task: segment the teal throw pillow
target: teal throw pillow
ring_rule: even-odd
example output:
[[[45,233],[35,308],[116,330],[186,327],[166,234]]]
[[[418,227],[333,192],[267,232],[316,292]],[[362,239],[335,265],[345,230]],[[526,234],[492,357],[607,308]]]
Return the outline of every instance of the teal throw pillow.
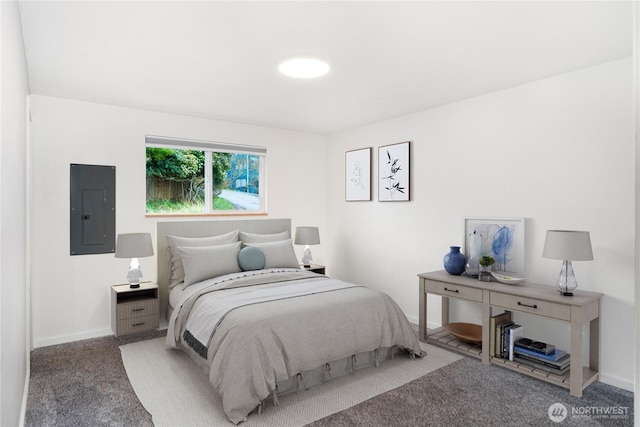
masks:
[[[240,268],[244,271],[249,271],[263,269],[266,264],[266,259],[264,254],[261,249],[251,246],[247,246],[239,251],[238,256],[238,261]]]

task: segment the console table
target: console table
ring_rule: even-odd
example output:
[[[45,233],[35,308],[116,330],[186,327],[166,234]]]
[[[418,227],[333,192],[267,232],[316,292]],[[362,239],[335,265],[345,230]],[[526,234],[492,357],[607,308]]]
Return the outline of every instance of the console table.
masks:
[[[484,364],[496,364],[568,388],[573,396],[581,397],[583,389],[599,378],[600,328],[599,322],[601,293],[576,290],[573,297],[563,296],[552,286],[527,282],[516,285],[508,285],[497,282],[483,282],[463,275],[459,276],[450,275],[443,270],[419,274],[419,340],[453,349],[480,358]],[[490,334],[489,330],[493,307],[532,314],[570,323],[571,342],[569,351],[571,359],[569,372],[563,375],[555,375],[520,363],[489,355]],[[449,323],[449,299],[454,298],[478,303],[482,305],[482,345],[474,346],[461,342],[442,328],[427,330],[427,294],[441,295],[442,299],[442,325]],[[583,342],[583,327],[584,323],[589,323],[589,365],[584,367]]]

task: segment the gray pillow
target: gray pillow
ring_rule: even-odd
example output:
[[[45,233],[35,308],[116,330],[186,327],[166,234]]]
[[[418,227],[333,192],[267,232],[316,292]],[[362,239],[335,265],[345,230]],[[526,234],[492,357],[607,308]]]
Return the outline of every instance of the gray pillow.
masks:
[[[277,242],[257,243],[249,243],[246,247],[257,247],[263,252],[266,260],[266,264],[264,268],[299,268],[299,264],[295,254],[291,239],[290,239]]]
[[[261,249],[253,246],[247,246],[240,250],[238,254],[238,261],[240,268],[244,271],[248,271],[264,269],[266,264],[266,259],[264,254]]]
[[[227,274],[239,272],[241,271],[238,261],[238,255],[241,246],[241,242],[231,243],[232,244],[204,247],[184,247],[180,246],[176,248],[181,257],[185,272],[184,283],[185,288],[197,282]]]
[[[185,247],[202,247],[222,245],[232,243],[238,241],[239,230],[235,230],[221,235],[205,237],[185,237],[169,235],[166,236],[170,258],[171,266],[171,272],[169,286],[171,287],[183,281],[185,275],[182,260],[177,249],[178,246]]]
[[[268,234],[260,234],[241,232],[239,233],[239,237],[243,244],[254,243],[261,243],[281,241],[291,238],[288,231],[283,231],[283,232]]]

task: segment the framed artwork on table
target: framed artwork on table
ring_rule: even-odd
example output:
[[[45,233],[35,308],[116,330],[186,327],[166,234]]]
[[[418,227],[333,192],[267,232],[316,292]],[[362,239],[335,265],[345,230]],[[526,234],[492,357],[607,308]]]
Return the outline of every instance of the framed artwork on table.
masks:
[[[371,157],[372,147],[364,148],[345,152],[345,201],[371,201]]]
[[[464,253],[468,258],[474,256],[479,258],[485,255],[492,256],[495,261],[492,270],[515,273],[520,277],[525,277],[526,272],[525,255],[525,218],[484,218],[474,217],[472,218],[465,218]]]
[[[410,141],[400,143],[378,147],[378,201],[410,201]]]

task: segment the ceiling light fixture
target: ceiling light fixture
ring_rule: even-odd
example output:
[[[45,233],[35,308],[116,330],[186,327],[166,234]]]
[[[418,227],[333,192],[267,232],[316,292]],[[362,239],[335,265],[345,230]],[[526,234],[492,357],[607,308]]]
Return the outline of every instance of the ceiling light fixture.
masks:
[[[314,78],[319,77],[328,73],[331,67],[325,62],[321,60],[310,58],[294,58],[283,61],[278,68],[281,73],[290,77],[306,79],[307,78]]]

